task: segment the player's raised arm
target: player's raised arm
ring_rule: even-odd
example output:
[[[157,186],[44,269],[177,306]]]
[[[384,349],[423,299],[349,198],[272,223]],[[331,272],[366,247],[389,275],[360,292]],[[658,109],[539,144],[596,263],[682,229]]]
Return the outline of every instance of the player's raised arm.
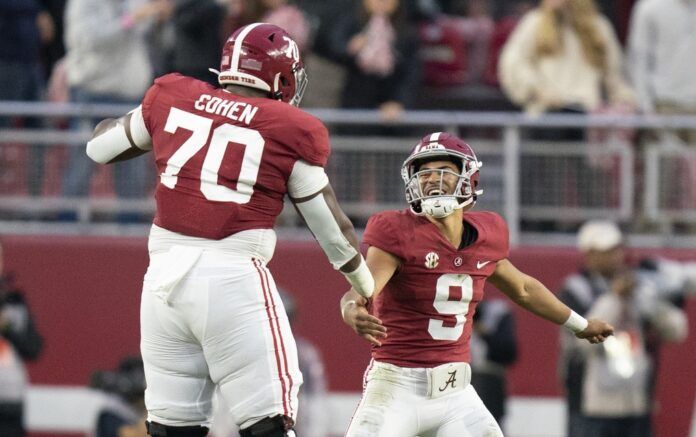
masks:
[[[537,315],[555,323],[564,326],[575,333],[576,337],[586,339],[592,343],[601,343],[614,332],[614,328],[604,321],[595,319],[587,320],[573,311],[559,300],[553,293],[538,280],[520,271],[506,258],[497,263],[496,269],[489,279],[492,284],[519,305]]]
[[[378,318],[370,315],[366,307],[368,301],[352,288],[342,296],[340,304],[341,315],[344,322],[358,334],[374,345],[381,346],[380,338],[387,338],[386,329]],[[378,295],[400,266],[400,260],[390,253],[376,247],[371,246],[367,253],[366,263],[374,278],[375,286],[373,298]]]
[[[96,162],[103,164],[113,163],[133,158],[152,150],[151,138],[144,122],[141,105],[118,119],[106,119],[100,122],[95,128],[91,139],[87,144],[86,154]]]
[[[322,167],[311,165],[303,161],[297,161],[288,182],[288,193],[291,200],[327,256],[333,267],[341,272],[355,290],[363,296],[368,298],[372,295],[374,288],[374,280],[359,250],[357,235],[351,222],[341,209],[335,196],[334,192]]]

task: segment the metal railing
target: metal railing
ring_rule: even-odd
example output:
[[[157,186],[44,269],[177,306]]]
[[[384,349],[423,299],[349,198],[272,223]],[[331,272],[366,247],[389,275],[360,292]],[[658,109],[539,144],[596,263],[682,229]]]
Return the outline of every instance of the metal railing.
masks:
[[[681,129],[696,129],[696,116],[545,115],[534,117],[519,113],[426,111],[408,111],[399,120],[388,124],[381,123],[378,111],[359,110],[317,109],[309,111],[330,127],[350,131],[345,127],[386,126],[396,132],[397,137],[378,137],[332,136],[332,157],[327,169],[341,203],[347,214],[362,224],[370,214],[384,209],[404,207],[403,186],[399,176],[399,165],[421,135],[438,130],[463,134],[472,143],[484,165],[481,175],[485,195],[480,198],[479,207],[498,211],[507,219],[513,244],[521,240],[524,223],[566,223],[561,230],[590,218],[602,217],[628,223],[638,218],[658,225],[651,231],[667,238],[672,222],[696,222],[696,191],[692,196],[689,184],[696,185],[695,149],[680,144],[676,147],[659,142],[648,145],[639,160],[644,163],[644,171],[634,171],[637,158],[632,142],[616,139],[618,135],[605,135],[590,146],[585,141],[559,141],[537,140],[528,134],[531,130],[568,128],[591,129],[607,132],[632,129],[662,131]],[[154,204],[147,192],[142,199],[120,199],[112,197],[62,197],[59,190],[49,195],[34,197],[0,188],[0,232],[31,222],[34,228],[59,226],[69,228],[71,223],[51,219],[62,211],[72,211],[78,232],[92,232],[110,226],[110,218],[122,213],[153,214]],[[28,145],[53,148],[84,146],[91,132],[65,130],[65,120],[72,118],[98,118],[118,116],[133,108],[126,105],[0,102],[0,119],[19,117],[36,117],[42,119],[44,127],[32,129],[0,128],[0,150]],[[299,222],[292,208],[285,208],[279,220],[281,225],[294,226]],[[675,191],[684,194],[684,199],[673,200]],[[55,127],[55,120],[63,120],[63,129]],[[59,179],[48,183],[60,185]]]

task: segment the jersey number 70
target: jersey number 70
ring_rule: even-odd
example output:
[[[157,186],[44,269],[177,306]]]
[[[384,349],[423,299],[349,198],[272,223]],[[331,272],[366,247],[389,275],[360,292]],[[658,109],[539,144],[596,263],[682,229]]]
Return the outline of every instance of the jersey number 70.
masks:
[[[164,130],[173,134],[180,128],[189,130],[193,133],[173,154],[167,162],[166,169],[160,176],[161,183],[169,188],[174,189],[177,183],[179,173],[186,163],[207,144],[210,136],[209,143],[200,173],[200,189],[205,198],[212,201],[227,202],[233,202],[239,204],[245,204],[250,201],[257,178],[263,152],[265,141],[258,131],[244,127],[227,124],[220,125],[210,133],[213,123],[212,119],[172,107],[168,116]],[[226,186],[218,184],[218,175],[226,149],[230,143],[244,145],[245,149],[236,189],[232,189]]]

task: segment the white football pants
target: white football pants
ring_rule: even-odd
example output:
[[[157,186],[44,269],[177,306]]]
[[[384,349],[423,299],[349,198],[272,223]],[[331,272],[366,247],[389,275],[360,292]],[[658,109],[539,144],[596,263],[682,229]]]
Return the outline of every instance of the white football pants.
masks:
[[[381,362],[372,361],[366,372],[363,396],[352,419],[345,437],[503,437],[501,429],[470,384],[462,390],[434,399],[428,396],[428,368],[405,368]]]
[[[174,246],[170,251],[151,255],[151,262],[145,277],[141,305],[141,350],[144,363],[147,386],[145,397],[149,420],[172,426],[209,426],[212,413],[212,394],[217,384],[238,426],[245,428],[266,417],[281,414],[296,418],[298,390],[303,380],[298,366],[296,347],[284,308],[271,275],[263,261],[226,252],[196,247]]]

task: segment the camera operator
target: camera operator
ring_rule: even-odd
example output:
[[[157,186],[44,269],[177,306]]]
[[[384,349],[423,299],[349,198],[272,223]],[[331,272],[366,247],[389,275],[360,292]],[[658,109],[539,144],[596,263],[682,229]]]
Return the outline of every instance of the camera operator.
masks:
[[[3,274],[2,247],[0,247],[0,435],[4,437],[22,437],[26,435],[23,422],[24,404],[24,399],[28,383],[28,376],[25,368],[24,361],[36,359],[42,350],[42,339],[35,327],[28,307],[21,292],[17,289],[13,283],[11,275]]]
[[[568,406],[567,437],[605,437],[619,435],[626,437],[651,437],[655,381],[658,374],[659,349],[664,342],[681,342],[687,337],[688,323],[685,313],[680,307],[696,287],[694,264],[658,259],[646,259],[636,268],[628,262],[622,233],[615,223],[604,221],[591,221],[584,224],[578,232],[578,247],[582,253],[583,270],[568,277],[559,298],[581,315],[604,319],[615,327],[615,334],[598,348],[587,348],[574,338],[561,333],[562,354],[560,362]]]
[[[100,370],[93,373],[91,377],[90,387],[103,392],[107,397],[96,418],[94,437],[147,437],[147,432],[145,426],[145,419],[146,411],[144,401],[145,381],[142,361],[141,357],[128,357],[121,361],[116,371],[106,371]]]

